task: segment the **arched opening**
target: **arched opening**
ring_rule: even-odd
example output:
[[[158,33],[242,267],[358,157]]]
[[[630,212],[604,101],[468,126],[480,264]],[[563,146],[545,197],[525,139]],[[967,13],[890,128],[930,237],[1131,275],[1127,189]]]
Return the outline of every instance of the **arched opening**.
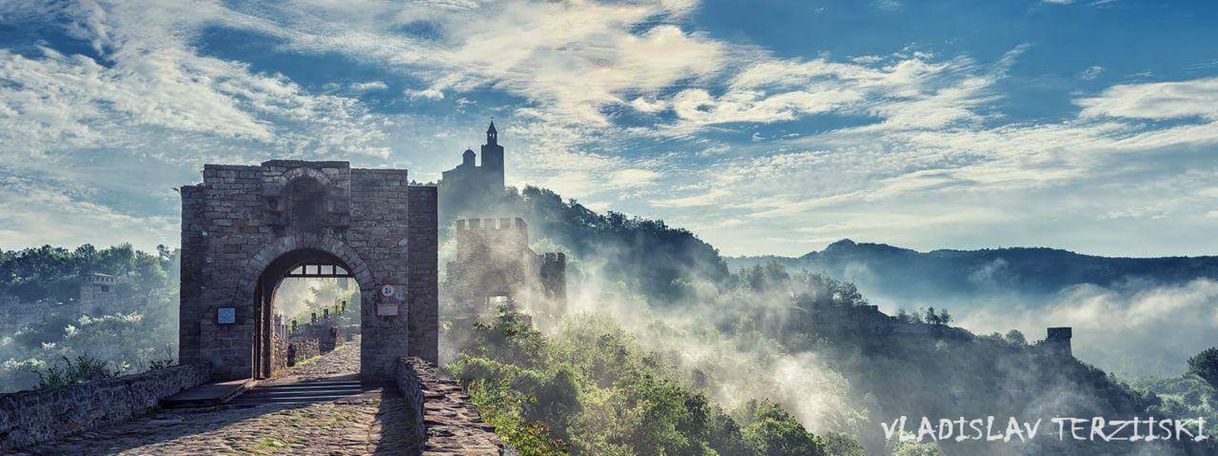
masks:
[[[282,254],[266,266],[256,283],[254,293],[256,314],[252,363],[252,378],[270,378],[287,366],[288,344],[316,338],[321,352],[328,351],[350,334],[357,331],[361,323],[361,288],[354,275],[352,267],[333,254],[318,249],[306,248]]]

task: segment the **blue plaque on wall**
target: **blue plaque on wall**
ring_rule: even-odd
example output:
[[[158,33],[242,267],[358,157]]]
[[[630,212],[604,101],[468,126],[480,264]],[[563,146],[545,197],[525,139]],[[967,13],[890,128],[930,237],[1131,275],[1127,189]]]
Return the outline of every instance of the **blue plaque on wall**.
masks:
[[[222,307],[217,309],[217,323],[222,325],[227,324],[235,324],[235,307]]]

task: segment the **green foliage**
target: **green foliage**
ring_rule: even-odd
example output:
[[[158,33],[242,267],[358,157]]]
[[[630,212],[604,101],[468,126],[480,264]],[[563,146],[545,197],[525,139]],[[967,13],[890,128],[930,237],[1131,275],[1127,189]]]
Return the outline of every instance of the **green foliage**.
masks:
[[[1218,347],[1213,347],[1203,351],[1188,359],[1189,373],[1197,376],[1209,383],[1212,386],[1218,388]]]
[[[38,389],[53,389],[75,384],[116,377],[122,371],[108,367],[106,362],[87,355],[78,355],[74,361],[66,357],[62,357],[63,363],[62,367],[57,363],[42,369],[34,369],[39,378]]]
[[[1215,349],[1211,348],[1199,353],[1191,358],[1188,370],[1183,376],[1172,378],[1142,378],[1136,382],[1137,387],[1148,394],[1150,405],[1148,412],[1154,416],[1160,416],[1182,418],[1204,418],[1209,426],[1207,434],[1211,436],[1218,435],[1218,388],[1202,376]],[[1218,454],[1218,443],[1211,439],[1207,442],[1212,453]]]
[[[86,244],[71,250],[46,246],[13,251],[0,251],[0,294],[16,295],[22,304],[40,308],[39,319],[32,322],[8,321],[0,334],[0,390],[9,391],[35,387],[39,384],[38,372],[42,372],[44,383],[58,372],[61,378],[75,368],[57,366],[64,358],[76,360],[83,356],[89,359],[104,361],[108,369],[117,373],[128,373],[149,366],[165,365],[176,350],[177,337],[178,269],[178,251],[160,245],[154,253],[138,251],[127,244],[102,249]],[[115,302],[84,316],[76,304],[80,296],[81,274],[94,272],[113,275],[119,278]]]
[[[777,404],[766,402],[757,406],[753,414],[752,421],[743,431],[744,439],[756,450],[758,455],[773,456],[817,456],[826,454],[824,448],[817,438],[805,430],[800,423]]]
[[[561,441],[550,437],[548,430],[544,425],[528,420],[524,415],[524,409],[529,402],[527,397],[499,382],[472,380],[468,387],[471,399],[486,422],[494,427],[497,435],[512,445],[520,454],[543,456],[568,454],[567,445]]]
[[[516,312],[501,307],[494,321],[474,327],[474,344],[445,369],[466,384],[477,407],[496,428],[496,432],[525,455],[569,451],[575,454],[618,455],[643,454],[688,455],[712,455],[825,454],[818,440],[778,406],[772,404],[755,424],[754,437],[747,438],[735,421],[701,394],[687,387],[668,363],[638,347],[631,336],[605,317],[569,317],[554,337],[544,337]],[[801,453],[765,451],[805,450]]]
[[[1023,346],[1027,345],[1027,340],[1023,333],[1016,329],[1012,329],[1005,334],[1004,340],[1011,344],[1019,346]]]
[[[866,451],[862,444],[855,439],[843,433],[831,432],[820,436],[821,441],[825,449],[826,454],[833,456],[867,456]]]
[[[943,456],[943,452],[938,445],[932,442],[914,443],[916,442],[900,442],[892,449],[891,456]]]

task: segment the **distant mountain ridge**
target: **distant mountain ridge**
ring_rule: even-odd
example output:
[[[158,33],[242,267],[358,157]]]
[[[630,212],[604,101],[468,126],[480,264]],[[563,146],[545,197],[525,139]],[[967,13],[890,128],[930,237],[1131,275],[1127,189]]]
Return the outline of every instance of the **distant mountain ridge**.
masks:
[[[1043,247],[1025,247],[971,250],[942,249],[925,252],[878,243],[857,243],[847,238],[831,244],[821,251],[813,251],[799,257],[765,256],[724,258],[731,271],[776,261],[792,271],[804,270],[823,273],[838,279],[856,282],[862,289],[887,295],[915,297],[965,297],[972,294],[1011,291],[1026,294],[1051,294],[1075,284],[1093,284],[1108,287],[1131,281],[1142,281],[1152,284],[1180,283],[1199,278],[1218,278],[1218,256],[1142,258],[1102,257]]]

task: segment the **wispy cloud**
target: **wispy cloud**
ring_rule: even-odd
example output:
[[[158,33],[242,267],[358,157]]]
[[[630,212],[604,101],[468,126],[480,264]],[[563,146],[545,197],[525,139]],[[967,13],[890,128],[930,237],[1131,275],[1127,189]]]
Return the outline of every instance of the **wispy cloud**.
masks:
[[[857,230],[898,239],[907,233],[881,220],[953,220],[965,237],[996,220],[1040,226],[1059,219],[1130,223],[1156,216],[1212,227],[1215,219],[1202,216],[1218,205],[1188,191],[1188,185],[1212,186],[1214,163],[1202,154],[1218,142],[1218,80],[1208,75],[1157,82],[1151,74],[1131,83],[1096,89],[1111,62],[1096,60],[1089,69],[1067,68],[1062,79],[1087,86],[1063,96],[1064,111],[1045,118],[1010,118],[1011,86],[1028,80],[1008,74],[1041,44],[1014,44],[1003,54],[945,51],[917,42],[851,57],[770,45],[763,36],[724,34],[697,22],[707,6],[696,1],[558,2],[445,0],[404,2],[326,0],[201,2],[161,1],[50,3],[0,2],[0,21],[15,28],[53,29],[90,49],[39,42],[0,50],[0,167],[14,173],[56,164],[48,179],[71,183],[74,169],[104,149],[192,172],[204,161],[253,162],[273,156],[351,159],[367,166],[408,166],[422,180],[432,179],[474,140],[453,128],[458,116],[504,117],[510,183],[547,186],[593,205],[662,216],[683,225],[705,227],[703,236],[733,252],[805,249],[809,241]],[[211,48],[229,34],[262,44],[258,52],[341,61],[360,70],[332,82],[321,68],[305,69],[320,82],[294,77],[303,70]],[[173,215],[172,202],[151,213],[60,190],[63,204],[90,204],[137,218]],[[895,18],[911,10],[894,1],[862,4],[867,12]],[[944,228],[916,239],[934,243]],[[1084,203],[1060,195],[1091,194]],[[1176,162],[1149,158],[1169,154]],[[764,239],[795,239],[796,245]],[[970,215],[953,219],[941,211]],[[994,209],[1015,215],[995,218]]]

